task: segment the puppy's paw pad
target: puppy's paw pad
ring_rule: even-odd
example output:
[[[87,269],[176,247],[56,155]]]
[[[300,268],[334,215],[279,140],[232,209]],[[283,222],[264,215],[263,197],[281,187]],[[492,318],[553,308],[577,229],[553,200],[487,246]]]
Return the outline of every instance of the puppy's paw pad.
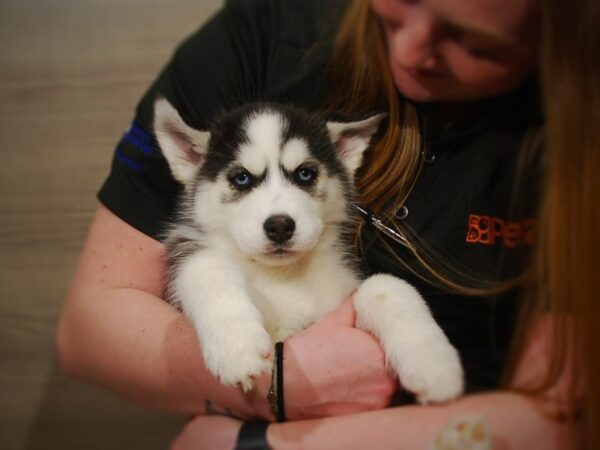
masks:
[[[450,423],[435,439],[430,450],[449,450],[453,449],[470,450],[492,450],[492,440],[490,431],[486,420],[482,416],[471,415],[460,418]]]

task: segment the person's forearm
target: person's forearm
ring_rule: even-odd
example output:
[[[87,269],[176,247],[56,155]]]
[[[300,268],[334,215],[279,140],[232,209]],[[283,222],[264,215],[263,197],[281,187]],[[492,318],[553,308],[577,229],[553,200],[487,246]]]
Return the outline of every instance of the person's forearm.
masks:
[[[528,398],[511,393],[492,393],[484,395],[467,396],[453,403],[437,406],[407,406],[352,415],[289,423],[271,425],[268,430],[268,442],[274,450],[301,449],[372,449],[442,450],[451,447],[435,446],[434,441],[453,421],[469,415],[482,416],[490,430],[494,450],[540,449],[551,450],[558,447],[563,430],[559,424],[544,416],[540,412]]]
[[[70,375],[109,389],[119,395],[144,407],[185,414],[203,414],[207,406],[223,412],[226,408],[236,414],[247,418],[256,416],[258,409],[261,416],[268,416],[269,410],[265,400],[242,394],[240,389],[222,386],[203,366],[201,352],[194,330],[184,316],[162,300],[142,291],[125,288],[112,288],[88,295],[99,297],[69,302],[63,313],[58,335],[59,359],[64,370]]]

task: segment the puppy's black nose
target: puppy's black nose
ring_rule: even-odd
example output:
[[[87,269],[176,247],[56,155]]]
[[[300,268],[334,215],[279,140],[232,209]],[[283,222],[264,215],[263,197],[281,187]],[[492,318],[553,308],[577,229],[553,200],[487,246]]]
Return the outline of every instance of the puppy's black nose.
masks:
[[[264,223],[263,227],[268,238],[272,241],[278,244],[282,244],[291,238],[295,230],[295,223],[293,219],[287,215],[272,215]]]

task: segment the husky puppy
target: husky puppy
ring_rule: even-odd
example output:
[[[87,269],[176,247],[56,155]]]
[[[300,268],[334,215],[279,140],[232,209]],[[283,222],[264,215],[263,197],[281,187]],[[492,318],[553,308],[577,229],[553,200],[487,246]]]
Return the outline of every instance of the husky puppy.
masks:
[[[358,326],[379,338],[391,369],[399,376],[402,386],[415,394],[421,403],[446,401],[459,395],[463,388],[463,372],[458,354],[433,319],[427,306],[416,290],[405,282],[389,275],[375,275],[362,282],[349,243],[354,174],[383,115],[378,115],[353,123],[327,122],[321,117],[281,105],[250,104],[224,115],[206,132],[189,127],[167,100],[160,98],[155,103],[154,134],[174,176],[185,188],[179,204],[177,218],[170,228],[165,239],[170,263],[168,294],[171,302],[182,309],[196,329],[207,368],[225,384],[251,389],[254,377],[271,368],[268,358],[275,341],[283,341],[337,307],[356,290],[354,298]]]

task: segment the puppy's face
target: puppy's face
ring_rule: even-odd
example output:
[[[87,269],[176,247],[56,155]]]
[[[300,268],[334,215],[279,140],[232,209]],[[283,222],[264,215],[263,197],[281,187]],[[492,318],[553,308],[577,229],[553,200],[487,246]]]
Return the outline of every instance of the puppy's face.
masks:
[[[368,139],[361,138],[361,148],[357,150],[356,133],[353,138],[345,127],[334,141],[331,129],[320,119],[297,110],[276,107],[252,106],[237,110],[223,117],[211,130],[209,135],[187,128],[168,104],[156,104],[155,133],[174,174],[186,187],[190,195],[193,220],[210,237],[210,245],[222,245],[235,248],[247,257],[267,265],[284,265],[295,261],[315,248],[323,235],[345,221],[353,174],[368,143]],[[165,110],[168,114],[168,126],[164,127]],[[340,144],[344,146],[345,158],[339,151]],[[370,124],[371,131],[368,136],[376,129],[376,124]],[[169,151],[175,150],[179,156],[175,158]]]
[[[343,221],[346,205],[346,191],[350,188],[347,172],[336,156],[327,134],[323,132],[304,136],[294,132],[294,127],[289,118],[275,111],[261,111],[245,117],[237,130],[235,123],[214,134],[205,164],[199,171],[195,205],[197,219],[207,230],[220,230],[245,254],[266,264],[275,264],[288,262],[312,250],[317,244],[324,230]],[[232,133],[244,137],[232,147],[228,138]]]

